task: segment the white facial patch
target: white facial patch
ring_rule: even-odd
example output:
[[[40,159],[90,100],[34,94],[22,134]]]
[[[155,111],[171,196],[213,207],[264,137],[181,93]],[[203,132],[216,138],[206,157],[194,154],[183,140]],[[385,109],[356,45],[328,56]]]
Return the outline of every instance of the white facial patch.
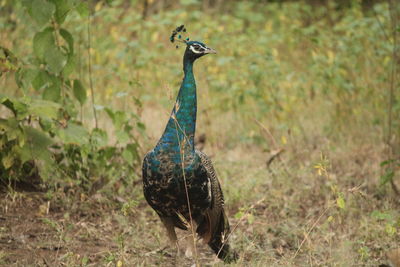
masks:
[[[207,48],[199,44],[193,44],[195,45],[190,45],[189,49],[194,53],[197,54],[204,53],[204,52]]]

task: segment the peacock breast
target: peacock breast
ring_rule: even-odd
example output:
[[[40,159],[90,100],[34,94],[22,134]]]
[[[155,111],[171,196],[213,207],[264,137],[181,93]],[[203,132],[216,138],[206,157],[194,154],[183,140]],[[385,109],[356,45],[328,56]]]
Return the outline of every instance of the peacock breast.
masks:
[[[166,216],[173,214],[179,211],[184,215],[187,211],[186,193],[185,188],[186,187],[190,196],[197,200],[192,203],[194,209],[203,209],[209,206],[210,198],[209,200],[208,180],[205,168],[201,165],[201,161],[194,154],[193,158],[186,157],[184,164],[175,163],[173,159],[174,155],[152,153],[145,156],[143,168],[143,178],[144,192],[147,202],[158,212]]]

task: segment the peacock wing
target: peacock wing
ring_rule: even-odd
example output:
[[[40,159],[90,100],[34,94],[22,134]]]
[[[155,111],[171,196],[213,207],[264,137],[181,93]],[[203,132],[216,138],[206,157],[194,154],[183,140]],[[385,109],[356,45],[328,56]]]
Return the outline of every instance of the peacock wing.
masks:
[[[197,229],[197,233],[203,238],[204,242],[210,246],[218,256],[218,257],[228,261],[236,259],[236,254],[232,255],[229,251],[229,246],[227,243],[227,239],[230,229],[228,220],[224,210],[224,199],[222,190],[218,179],[210,158],[204,153],[200,151],[196,151],[196,154],[200,157],[202,165],[206,169],[208,178],[211,186],[210,190],[211,198],[211,206],[206,210],[204,219]]]

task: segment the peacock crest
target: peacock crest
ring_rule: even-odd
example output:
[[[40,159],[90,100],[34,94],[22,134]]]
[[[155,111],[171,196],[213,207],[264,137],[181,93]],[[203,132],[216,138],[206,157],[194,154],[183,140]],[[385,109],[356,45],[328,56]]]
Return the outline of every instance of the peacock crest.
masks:
[[[171,43],[178,42],[187,44],[186,43],[190,40],[189,37],[183,36],[185,35],[187,31],[184,25],[180,25],[174,30],[173,31],[170,37],[170,38]],[[177,43],[176,48],[179,48],[179,46]]]

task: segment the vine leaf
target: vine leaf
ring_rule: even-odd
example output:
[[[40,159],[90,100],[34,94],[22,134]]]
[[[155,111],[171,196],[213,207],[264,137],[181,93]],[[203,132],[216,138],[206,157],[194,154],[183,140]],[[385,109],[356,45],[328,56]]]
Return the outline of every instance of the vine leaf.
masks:
[[[70,1],[58,0],[50,0],[51,2],[55,4],[56,9],[55,14],[55,18],[57,22],[58,23],[60,24],[64,22],[67,15],[71,8],[71,4]]]
[[[80,80],[76,79],[74,80],[73,89],[74,95],[75,97],[79,102],[82,105],[86,102],[87,98],[86,91],[82,84]]]
[[[61,107],[58,103],[53,102],[39,99],[33,99],[28,108],[29,113],[33,115],[35,115],[41,118],[48,119],[57,119],[58,116],[58,112]]]
[[[46,52],[45,56],[45,60],[49,67],[49,70],[54,73],[58,73],[61,72],[67,62],[67,56],[62,53],[58,47],[54,46],[52,47],[51,47],[49,51]]]
[[[71,55],[74,53],[74,49],[73,42],[74,44],[73,35],[72,37],[71,33],[64,29],[60,29],[59,32],[60,34],[68,44],[68,54]]]
[[[54,4],[45,0],[35,0],[32,2],[31,11],[31,15],[33,19],[37,22],[40,27],[44,26],[51,18],[53,15],[56,9]]]
[[[40,32],[36,33],[33,39],[33,49],[35,54],[39,59],[44,60],[45,53],[52,47],[55,46],[55,40],[53,34],[53,28],[49,27]]]
[[[61,90],[61,85],[59,81],[53,79],[53,84],[48,87],[46,87],[42,95],[43,99],[52,101],[56,102],[60,102]]]
[[[31,83],[34,89],[37,91],[41,90],[41,89],[46,87],[50,85],[48,84],[51,84],[51,80],[50,75],[46,72],[42,70],[38,72],[37,76],[33,79]]]
[[[67,61],[67,56],[65,55],[54,45],[45,53],[45,61],[48,65],[49,66],[49,70],[54,73],[58,73],[62,71],[63,67],[66,65]]]
[[[57,134],[64,143],[69,144],[87,144],[89,141],[89,134],[87,130],[81,125],[73,122],[69,122],[67,127],[65,128],[59,129],[58,134]]]
[[[76,9],[79,14],[82,18],[87,18],[89,14],[89,10],[88,3],[84,2],[82,2],[76,6]]]
[[[76,60],[76,55],[70,54],[69,52],[67,62],[63,69],[62,73],[64,77],[68,77],[75,69],[76,65],[77,58]]]

